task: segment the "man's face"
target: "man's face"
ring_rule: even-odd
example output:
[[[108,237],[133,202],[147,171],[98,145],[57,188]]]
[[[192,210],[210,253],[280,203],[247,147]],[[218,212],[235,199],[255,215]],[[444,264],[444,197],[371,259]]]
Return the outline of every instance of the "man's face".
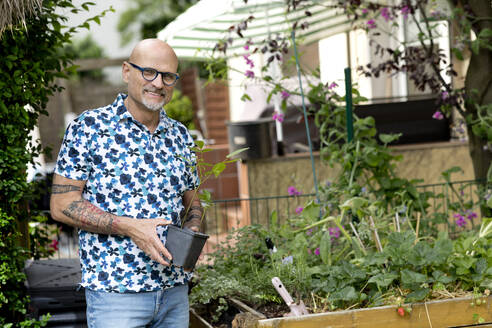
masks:
[[[171,100],[174,86],[168,86],[163,83],[161,74],[158,74],[156,78],[152,81],[147,81],[142,75],[141,71],[127,63],[126,62],[123,72],[124,79],[128,84],[128,95],[137,105],[151,111],[158,111]],[[167,59],[166,56],[160,55],[152,55],[148,56],[139,56],[133,63],[143,68],[152,68],[158,71],[176,73],[177,67],[177,62]]]

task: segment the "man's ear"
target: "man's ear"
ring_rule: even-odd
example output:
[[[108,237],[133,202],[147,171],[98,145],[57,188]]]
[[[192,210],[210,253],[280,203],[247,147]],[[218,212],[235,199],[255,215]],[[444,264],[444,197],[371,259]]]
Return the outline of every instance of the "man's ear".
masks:
[[[125,62],[123,62],[122,67],[122,78],[125,83],[128,83],[130,70],[129,65]]]

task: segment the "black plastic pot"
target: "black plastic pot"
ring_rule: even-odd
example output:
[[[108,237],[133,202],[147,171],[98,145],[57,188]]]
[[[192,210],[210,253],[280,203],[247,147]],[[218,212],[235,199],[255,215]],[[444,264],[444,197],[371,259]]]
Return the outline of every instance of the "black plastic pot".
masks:
[[[187,229],[183,229],[177,226],[169,225],[168,228],[165,247],[171,254],[173,258],[172,263],[177,266],[181,266],[186,270],[192,270],[194,267],[209,236],[205,234]]]

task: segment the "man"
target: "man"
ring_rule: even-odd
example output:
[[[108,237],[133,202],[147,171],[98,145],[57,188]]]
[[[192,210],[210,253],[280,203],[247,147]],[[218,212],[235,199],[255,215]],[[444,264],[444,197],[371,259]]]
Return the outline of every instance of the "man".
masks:
[[[183,209],[190,207],[184,226],[198,232],[202,211],[199,200],[192,196],[198,185],[198,176],[193,166],[196,162],[189,147],[193,145],[193,140],[183,125],[167,117],[162,109],[171,99],[177,76],[178,59],[170,46],[158,39],[146,39],[136,45],[128,61],[122,64],[123,79],[128,85],[128,95],[120,94],[111,105],[84,112],[68,126],[57,161],[53,182],[51,202],[51,215],[56,220],[79,228],[80,257],[82,272],[82,285],[86,290],[88,327],[188,327],[188,282],[192,274],[172,265],[172,256],[163,245],[169,224],[180,224]]]

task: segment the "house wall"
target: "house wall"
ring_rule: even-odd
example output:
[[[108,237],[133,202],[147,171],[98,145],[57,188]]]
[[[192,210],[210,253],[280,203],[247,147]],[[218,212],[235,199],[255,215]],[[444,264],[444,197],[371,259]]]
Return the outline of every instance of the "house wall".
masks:
[[[256,160],[247,160],[240,164],[240,194],[241,198],[252,197],[250,198],[282,195],[287,195],[288,186],[294,186],[302,193],[314,193],[314,185],[309,152],[300,154],[288,154],[287,156]],[[443,142],[437,143],[397,146],[391,147],[395,155],[402,155],[404,159],[396,165],[396,172],[400,177],[410,179],[423,179],[422,184],[427,184],[444,183],[440,173],[454,166],[460,166],[464,172],[452,175],[452,181],[474,180],[471,158],[468,151],[468,144],[461,142]],[[319,153],[314,154],[318,185],[325,184],[335,179],[339,171],[337,167],[331,168],[325,163],[320,163]]]

